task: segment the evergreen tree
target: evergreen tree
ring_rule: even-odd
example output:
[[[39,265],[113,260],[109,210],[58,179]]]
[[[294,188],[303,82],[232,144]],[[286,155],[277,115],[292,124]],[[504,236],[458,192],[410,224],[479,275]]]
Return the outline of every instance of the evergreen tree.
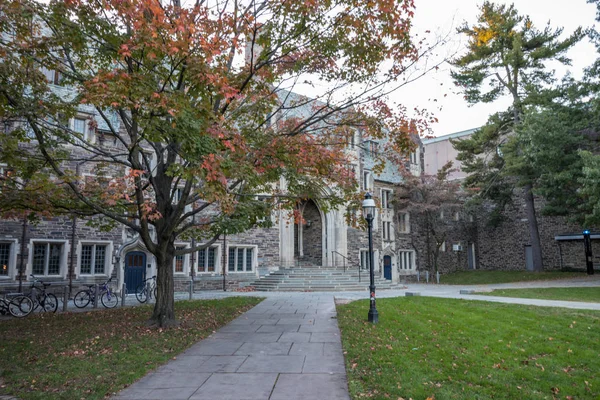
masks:
[[[525,155],[519,145],[512,148],[516,158],[505,160],[503,148],[507,143],[518,144],[520,141],[511,138],[523,122],[524,114],[528,111],[549,103],[558,93],[550,88],[555,80],[553,72],[545,66],[551,60],[567,65],[571,62],[565,55],[566,51],[582,38],[583,32],[579,29],[566,39],[560,39],[563,29],[554,29],[548,24],[541,30],[537,29],[529,17],[519,15],[513,5],[499,5],[486,1],[482,6],[477,23],[472,26],[466,24],[457,30],[468,37],[468,53],[452,61],[456,69],[452,73],[455,84],[464,90],[465,99],[470,103],[490,103],[505,95],[509,95],[512,101],[510,109],[491,118],[487,126],[475,133],[472,138],[457,146],[465,163],[465,170],[475,174],[467,184],[481,189],[482,196],[499,201],[501,206],[506,203],[508,195],[516,185],[522,186],[533,253],[534,270],[543,271],[541,248],[533,194],[535,175],[526,164],[520,164],[520,169],[514,162]],[[507,179],[505,168],[507,161],[515,167],[506,169],[520,174],[515,179]]]

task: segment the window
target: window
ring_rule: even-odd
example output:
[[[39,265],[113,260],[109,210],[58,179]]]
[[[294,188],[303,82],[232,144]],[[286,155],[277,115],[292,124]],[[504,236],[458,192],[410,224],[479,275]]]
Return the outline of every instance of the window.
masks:
[[[360,253],[360,265],[362,269],[369,269],[370,261],[369,254],[368,250],[361,250]]]
[[[45,243],[37,242],[33,244],[32,267],[32,273],[35,275],[59,275],[61,270],[61,266],[63,263],[63,257],[64,243]]]
[[[460,219],[460,214],[458,211],[454,213],[454,219],[455,221],[459,221]]]
[[[418,154],[415,150],[415,152],[411,152],[409,156],[410,156],[410,163],[413,164],[418,164]]]
[[[58,85],[62,84],[60,83],[62,79],[60,71],[49,69],[46,67],[41,67],[41,71],[44,75],[49,83],[57,85]]]
[[[84,244],[81,246],[80,273],[84,275],[88,275],[105,274],[106,272],[107,251],[108,245],[106,244]]]
[[[90,129],[88,119],[81,117],[76,117],[72,119],[72,125],[71,129],[80,135],[81,139],[85,141],[92,142],[94,138],[93,131]]]
[[[398,216],[399,227],[399,231],[402,233],[409,233],[410,231],[410,226],[409,213],[400,213]]]
[[[187,256],[183,255],[176,255],[174,258],[174,272],[177,273],[184,273],[185,257]],[[185,246],[176,246],[176,250],[181,250],[185,249]]]
[[[253,271],[254,267],[254,259],[255,247],[228,247],[228,272],[249,272]]]
[[[391,222],[389,221],[383,221],[383,227],[382,225],[383,234],[382,232],[383,238],[383,240],[388,241],[392,240],[392,231]]]
[[[363,190],[370,190],[371,186],[371,181],[370,183],[371,178],[371,174],[370,171],[363,171]]]
[[[12,243],[0,243],[0,276],[8,276],[9,271],[9,267]]]
[[[442,243],[440,247],[440,251],[442,252],[446,252],[446,241],[442,242]]]
[[[198,251],[198,265],[197,270],[199,273],[206,272],[215,272],[217,256],[217,247],[209,247]]]
[[[9,168],[5,165],[0,164],[0,193],[5,186],[8,188],[10,184],[10,179],[13,174],[14,174],[14,170],[10,168]]]
[[[390,190],[382,189],[381,192],[381,205],[383,209],[391,209],[392,207],[391,201],[392,199],[392,191]]]
[[[413,270],[414,268],[414,251],[400,251],[399,254],[399,261],[398,270],[400,271]]]
[[[444,220],[444,211],[442,210],[439,215],[440,220]]]

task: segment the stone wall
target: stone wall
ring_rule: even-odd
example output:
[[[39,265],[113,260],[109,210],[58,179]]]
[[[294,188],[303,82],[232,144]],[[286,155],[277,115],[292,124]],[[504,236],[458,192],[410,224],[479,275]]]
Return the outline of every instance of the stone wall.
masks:
[[[525,212],[525,205],[523,200],[522,191],[517,191],[513,197],[513,204],[506,209],[504,221],[495,227],[489,226],[484,218],[479,219],[477,240],[479,251],[478,259],[480,268],[484,269],[505,270],[526,270],[525,255],[525,246],[531,244],[529,235],[527,218]],[[585,269],[585,263],[582,240],[571,243],[560,243],[554,239],[558,235],[568,233],[581,234],[583,227],[571,222],[565,217],[543,216],[540,211],[542,204],[541,199],[536,199],[536,212],[541,243],[543,260],[545,270],[557,270],[563,268]],[[600,256],[600,240],[592,240],[594,253]],[[596,227],[587,227],[594,232],[600,230]],[[581,250],[577,250],[580,245]]]

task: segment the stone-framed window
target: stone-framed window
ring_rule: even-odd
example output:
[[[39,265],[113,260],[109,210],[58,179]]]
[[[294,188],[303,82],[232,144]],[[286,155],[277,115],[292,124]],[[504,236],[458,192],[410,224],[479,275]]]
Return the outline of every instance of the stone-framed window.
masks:
[[[67,252],[68,241],[64,240],[32,240],[29,260],[32,274],[42,276],[64,276],[66,270]]]
[[[393,191],[388,189],[381,189],[381,208],[384,209],[392,209],[392,197]]]
[[[414,250],[400,250],[398,253],[398,272],[413,270],[415,269],[415,254]]]
[[[228,246],[227,258],[228,272],[251,272],[255,270],[257,257],[257,246]]]
[[[16,262],[16,241],[8,241],[0,240],[0,278],[10,278],[13,274]]]
[[[46,67],[42,66],[40,70],[44,75],[49,83],[55,85],[61,85],[62,78],[62,74],[57,70],[50,69]]]
[[[182,275],[180,274],[186,274],[188,270],[188,259],[189,255],[188,254],[184,254],[182,255],[176,255],[173,260],[173,264],[174,272],[176,274]],[[175,245],[176,250],[182,250],[186,248],[188,246],[181,244],[183,245],[179,245]]]
[[[14,170],[7,165],[2,163],[1,165],[0,163],[0,191],[1,193],[6,184],[8,188],[11,185],[10,180],[14,173]]]
[[[77,115],[69,121],[69,127],[72,131],[81,135],[81,140],[91,143],[95,142],[95,135],[93,129],[90,128],[89,123],[90,122],[89,118],[81,115]]]
[[[197,251],[197,260],[196,264],[198,273],[215,273],[220,259],[220,246],[211,246]]]
[[[389,221],[383,221],[382,224],[382,232],[383,240],[385,241],[389,241],[393,240],[393,236],[392,223]]]
[[[367,191],[370,190],[371,190],[372,186],[371,178],[372,179],[371,171],[365,170],[363,170],[363,178],[362,182],[363,186],[363,190]]]
[[[80,244],[79,255],[79,269],[81,275],[101,275],[105,276],[108,275],[109,264],[111,260],[112,248],[111,243],[107,242],[95,243],[86,242]]]
[[[369,256],[368,249],[363,248],[359,250],[359,262],[361,269],[367,269],[368,271],[369,265]],[[374,270],[379,270],[378,266],[379,262],[378,263],[379,257],[379,251],[375,249],[374,250]]]
[[[400,233],[410,233],[410,217],[409,213],[404,212],[406,213],[399,213],[398,216],[398,228]]]

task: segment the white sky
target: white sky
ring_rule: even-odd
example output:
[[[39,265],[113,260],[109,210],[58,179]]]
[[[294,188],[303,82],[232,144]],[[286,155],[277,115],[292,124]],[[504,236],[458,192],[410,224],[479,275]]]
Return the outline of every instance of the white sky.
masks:
[[[450,66],[446,63],[442,68],[401,89],[393,95],[393,100],[405,105],[410,109],[414,107],[427,108],[439,119],[439,123],[432,126],[434,136],[439,136],[473,128],[483,125],[490,114],[507,108],[510,102],[502,100],[489,104],[469,106],[453,85],[450,75]],[[466,43],[465,39],[454,33],[456,27],[466,21],[471,24],[477,21],[478,7],[484,0],[415,0],[416,10],[414,22],[414,30],[421,33],[428,29],[433,33],[446,33],[452,30],[453,41],[442,53],[456,50]],[[596,8],[594,4],[589,4],[584,0],[561,1],[557,0],[518,0],[510,1],[496,0],[497,3],[514,3],[515,7],[521,15],[529,15],[534,25],[541,29],[549,20],[552,27],[564,27],[564,36],[568,35],[579,26],[588,27],[594,25]],[[594,46],[586,40],[576,45],[568,54],[572,59],[571,74],[576,77],[581,77],[583,68],[589,65],[598,57]],[[567,71],[559,70],[556,76],[561,76]]]

